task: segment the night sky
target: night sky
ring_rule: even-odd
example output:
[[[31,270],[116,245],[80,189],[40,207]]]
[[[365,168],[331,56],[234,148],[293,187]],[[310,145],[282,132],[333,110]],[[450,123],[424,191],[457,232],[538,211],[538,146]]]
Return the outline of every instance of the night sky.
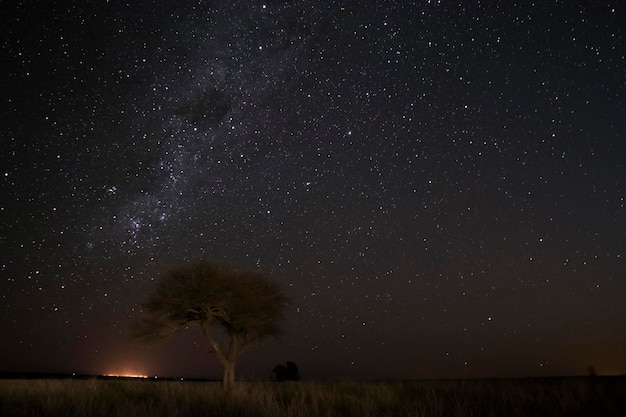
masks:
[[[626,6],[618,1],[269,1],[7,1],[0,2],[0,371],[127,373],[182,377],[219,377],[221,369],[199,333],[188,332],[152,348],[130,338],[130,325],[141,317],[141,306],[165,270],[185,262],[207,258],[245,270],[260,270],[280,285],[293,301],[287,312],[284,337],[243,354],[237,370],[239,378],[267,378],[275,364],[295,360],[303,378],[397,378],[585,375],[590,364],[600,374],[626,374]]]

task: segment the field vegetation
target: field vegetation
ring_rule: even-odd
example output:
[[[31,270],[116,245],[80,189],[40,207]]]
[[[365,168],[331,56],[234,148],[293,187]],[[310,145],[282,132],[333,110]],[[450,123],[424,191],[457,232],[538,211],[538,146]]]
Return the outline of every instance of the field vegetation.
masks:
[[[9,417],[36,416],[108,416],[156,417],[161,416],[289,416],[296,417],[319,416],[331,417],[404,416],[499,416],[626,416],[626,377],[583,377],[574,378],[483,380],[384,381],[284,382],[240,382],[228,393],[216,382],[170,381],[130,379],[0,379],[0,416]]]

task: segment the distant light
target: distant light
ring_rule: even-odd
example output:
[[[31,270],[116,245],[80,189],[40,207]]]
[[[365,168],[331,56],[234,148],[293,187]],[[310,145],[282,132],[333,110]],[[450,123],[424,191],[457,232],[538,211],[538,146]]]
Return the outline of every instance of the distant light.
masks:
[[[115,374],[110,373],[106,374],[103,374],[103,376],[107,377],[126,378],[136,378],[145,379],[150,377],[146,375],[134,374]],[[156,376],[153,378],[157,378]]]

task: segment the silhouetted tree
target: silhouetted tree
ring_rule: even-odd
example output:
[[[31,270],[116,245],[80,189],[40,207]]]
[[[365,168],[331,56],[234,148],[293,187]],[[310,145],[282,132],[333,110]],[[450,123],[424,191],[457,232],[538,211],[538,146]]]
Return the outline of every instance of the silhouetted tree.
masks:
[[[275,381],[283,381],[287,380],[287,373],[288,373],[287,369],[285,365],[280,364],[276,366],[275,366],[272,371],[271,379]]]
[[[209,262],[202,262],[195,264],[170,270],[158,284],[156,290],[143,305],[147,315],[135,326],[134,335],[141,340],[156,340],[165,338],[194,324],[199,325],[214,354],[223,367],[223,387],[229,389],[235,383],[235,367],[238,356],[248,347],[268,337],[278,337],[281,332],[279,324],[285,308],[289,301],[278,286],[270,282],[262,275],[255,273],[231,271]],[[228,343],[220,343],[213,335],[214,327],[221,327],[228,337]]]
[[[286,362],[286,366],[281,364],[278,365],[273,368],[271,376],[271,379],[275,381],[296,381],[300,380],[299,371],[297,365],[291,361]]]
[[[289,379],[289,380],[293,381],[297,381],[300,380],[300,377],[298,368],[295,362],[290,361],[286,362],[286,363]]]

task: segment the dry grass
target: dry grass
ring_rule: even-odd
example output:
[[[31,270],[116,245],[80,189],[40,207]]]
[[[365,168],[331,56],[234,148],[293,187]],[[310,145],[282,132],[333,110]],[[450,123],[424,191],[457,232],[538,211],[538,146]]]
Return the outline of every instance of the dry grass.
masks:
[[[161,416],[267,416],[276,417],[339,416],[343,417],[356,416],[429,416],[625,416],[626,410],[626,378],[590,378],[523,379],[515,380],[394,381],[364,382],[355,381],[278,383],[242,382],[230,394],[225,394],[218,383],[202,382],[137,380],[0,380],[0,415],[4,417],[41,416],[108,416],[156,417]]]

